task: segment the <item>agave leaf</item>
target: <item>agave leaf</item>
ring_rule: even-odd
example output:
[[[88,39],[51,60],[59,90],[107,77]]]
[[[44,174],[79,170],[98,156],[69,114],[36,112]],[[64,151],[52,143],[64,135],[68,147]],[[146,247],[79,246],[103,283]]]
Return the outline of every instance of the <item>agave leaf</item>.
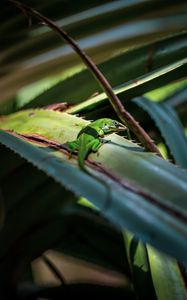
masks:
[[[155,122],[157,127],[160,129],[162,135],[165,140],[167,145],[177,164],[181,165],[182,167],[187,168],[187,140],[185,136],[183,127],[177,115],[170,105],[166,103],[156,103],[152,102],[145,98],[137,98],[133,100],[135,103],[148,112],[148,113]]]
[[[89,122],[80,118],[63,113],[57,112],[52,110],[38,109],[30,110],[21,111],[3,118],[0,122],[0,128],[8,130],[12,130],[21,134],[37,134],[61,143],[65,143],[67,141],[76,139],[77,134],[83,127],[89,123]]]
[[[46,144],[38,143],[32,140],[32,144],[22,140],[21,136],[17,137],[9,133],[1,131],[0,138],[2,143],[20,155],[70,190],[78,196],[83,196],[87,198],[100,209],[103,214],[121,229],[127,228],[145,241],[148,242],[178,258],[186,260],[186,217],[187,173],[168,162],[161,159],[154,154],[143,152],[141,148],[129,141],[115,134],[109,135],[110,142],[104,145],[100,148],[99,155],[92,153],[89,157],[90,172],[94,172],[94,177],[83,172],[77,167],[77,163],[75,158],[69,160],[68,153],[54,149],[46,148]],[[67,137],[73,139],[79,131],[82,126],[88,122],[73,116],[63,113],[53,112],[45,110],[32,110],[20,112],[5,118],[1,123],[0,127],[11,130],[15,126],[17,132],[23,133],[25,128],[29,128],[28,122],[33,118],[36,118],[37,130],[34,135],[41,134],[42,129],[43,138],[45,139],[44,133],[45,129],[47,137],[51,136],[54,132],[54,139],[56,142],[58,136],[60,144],[67,142]],[[92,162],[100,163],[101,171],[95,171]],[[102,178],[110,185],[110,196],[108,199],[108,191],[103,183]],[[48,121],[55,125],[55,131],[50,129]],[[33,136],[34,130],[32,126],[30,130]],[[60,136],[59,134],[60,129],[62,131]],[[103,173],[104,170],[109,172]],[[106,203],[108,207],[106,210]]]
[[[113,86],[116,86],[122,84],[140,76],[146,75],[149,71],[155,71],[162,67],[172,63],[178,60],[186,57],[187,43],[186,35],[181,35],[183,36],[174,37],[161,41],[149,44],[139,48],[130,50],[115,57],[99,65],[99,67]],[[71,103],[76,104],[86,99],[96,92],[101,92],[101,88],[92,77],[88,70],[84,70],[62,81],[45,91],[30,102],[25,105],[25,107],[36,107],[45,105],[51,103],[51,99],[55,99],[56,102],[60,102],[65,101]],[[25,95],[25,102],[21,101],[17,98],[15,105],[16,109],[24,105],[24,103],[28,102],[26,93]],[[132,90],[133,96],[140,94],[143,90],[139,91],[141,87],[138,85]],[[126,98],[129,98],[129,92],[128,88],[125,92]],[[158,84],[158,80],[154,80],[154,89]],[[144,85],[144,92],[150,89]],[[164,84],[163,78],[159,84],[159,85]],[[74,86],[79,86],[79,88],[75,90]],[[164,47],[165,51],[162,51]]]
[[[153,71],[145,75],[139,77],[128,82],[123,84],[120,86],[114,88],[114,93],[121,95],[121,99],[125,101],[127,94],[128,90],[131,94],[131,97],[136,95],[136,89],[138,85],[139,89],[138,93],[142,94],[151,89],[150,85],[146,86],[149,82],[152,86],[152,88],[155,88],[155,81],[159,79],[163,76],[164,78],[164,83],[166,83],[165,79],[166,80],[169,79],[169,81],[176,79],[176,76],[180,76],[177,78],[181,78],[182,74],[184,74],[184,73],[186,69],[187,60],[186,58],[179,61],[161,68],[155,71]],[[102,93],[94,97],[67,110],[68,113],[78,113],[85,110],[90,110],[94,107],[95,108],[100,105],[104,103],[106,101],[107,97],[105,93]]]
[[[124,238],[125,244],[127,250],[129,261],[131,268],[133,283],[140,299],[155,299],[159,300],[172,299],[178,299],[182,300],[187,298],[187,294],[185,286],[177,261],[166,255],[149,246],[144,244],[136,239],[135,236],[126,231],[124,234]],[[145,285],[147,289],[142,289]]]
[[[131,271],[132,280],[134,287],[135,290],[140,300],[141,299],[156,299],[156,296],[152,280],[149,262],[148,256],[147,249],[146,245],[140,241],[139,241],[131,234],[127,231],[125,231],[123,235],[124,237],[124,241],[127,254],[130,267]],[[142,288],[142,287],[146,286],[146,289]]]
[[[154,285],[157,297],[158,300],[163,300],[167,299],[176,300],[174,299],[184,300],[187,298],[187,294],[184,282],[178,265],[176,261],[173,259],[165,255],[160,253],[155,249],[149,246],[148,247],[148,252],[150,264],[151,271]]]

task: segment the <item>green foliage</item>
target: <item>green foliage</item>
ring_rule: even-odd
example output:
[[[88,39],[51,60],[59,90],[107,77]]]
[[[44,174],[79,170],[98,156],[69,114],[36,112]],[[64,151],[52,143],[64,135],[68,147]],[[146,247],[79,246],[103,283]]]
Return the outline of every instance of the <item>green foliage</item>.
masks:
[[[153,103],[145,98],[138,99],[134,99],[134,101],[148,112],[155,122],[165,140],[166,144],[171,152],[173,156],[176,163],[182,167],[186,169],[187,167],[187,140],[185,136],[183,127],[177,115],[173,109],[168,104],[163,102],[159,104]]]
[[[186,278],[187,228],[187,178],[186,137],[184,133],[187,126],[186,53],[187,49],[187,5],[184,0],[178,3],[154,0],[112,1],[57,1],[46,0],[44,4],[31,0],[30,4],[54,20],[69,32],[96,62],[111,84],[125,106],[143,126],[157,144],[161,143],[166,148],[168,160],[164,160],[151,153],[147,153],[132,136],[132,141],[126,136],[113,134],[106,136],[107,143],[103,144],[98,154],[91,153],[86,162],[90,175],[83,172],[78,166],[76,153],[70,158],[65,142],[76,139],[78,133],[90,120],[105,117],[117,119],[105,95],[94,79],[77,58],[76,54],[55,35],[49,28],[39,25],[34,20],[31,29],[27,25],[27,19],[11,4],[2,4],[2,21],[0,32],[3,41],[2,45],[0,81],[1,94],[0,111],[0,164],[0,296],[4,299],[35,299],[39,297],[51,299],[60,299],[66,296],[101,296],[128,299],[186,299],[187,294],[184,282]],[[57,287],[38,285],[31,276],[28,282],[32,262],[50,248],[54,250],[104,268],[108,271],[117,272],[125,277],[125,285],[116,287],[100,285],[96,280],[93,284],[78,282]],[[66,101],[63,112],[45,106]],[[109,187],[103,184],[103,179]]]

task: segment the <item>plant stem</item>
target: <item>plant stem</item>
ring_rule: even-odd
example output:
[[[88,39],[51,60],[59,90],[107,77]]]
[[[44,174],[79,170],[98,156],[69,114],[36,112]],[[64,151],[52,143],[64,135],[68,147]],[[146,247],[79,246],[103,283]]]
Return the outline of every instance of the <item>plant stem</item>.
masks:
[[[120,119],[136,136],[139,141],[143,144],[147,151],[153,152],[161,156],[162,156],[159,150],[153,141],[150,137],[134,118],[125,108],[118,97],[114,92],[110,84],[102,73],[91,59],[67,33],[63,29],[59,27],[52,21],[27,5],[15,0],[8,0],[13,3],[17,6],[17,7],[21,9],[24,14],[36,16],[35,17],[51,28],[61,36],[74,50],[81,58],[88,68],[92,73],[108,97],[109,100],[116,113]]]

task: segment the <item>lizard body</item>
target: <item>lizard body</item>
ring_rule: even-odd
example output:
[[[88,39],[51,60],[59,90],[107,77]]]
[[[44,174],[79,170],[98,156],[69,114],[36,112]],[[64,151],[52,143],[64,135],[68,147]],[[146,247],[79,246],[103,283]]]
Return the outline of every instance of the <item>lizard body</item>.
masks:
[[[67,142],[67,145],[71,153],[75,151],[78,151],[78,161],[79,167],[87,173],[88,173],[87,169],[85,167],[85,161],[88,156],[91,152],[97,152],[103,143],[101,139],[102,138],[107,134],[114,132],[117,132],[126,130],[127,128],[122,124],[117,121],[107,118],[102,118],[104,119],[99,119],[91,123],[85,127],[78,133],[77,138],[75,141]]]

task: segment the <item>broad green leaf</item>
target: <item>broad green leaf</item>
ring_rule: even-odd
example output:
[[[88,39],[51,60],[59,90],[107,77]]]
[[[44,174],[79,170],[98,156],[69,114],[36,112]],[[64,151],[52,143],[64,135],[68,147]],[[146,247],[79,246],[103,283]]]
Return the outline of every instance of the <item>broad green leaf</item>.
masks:
[[[138,241],[135,237],[127,231],[126,230],[123,234],[124,238],[124,242],[126,250],[131,271],[132,280],[134,287],[139,299],[152,299],[152,300],[156,299],[155,291],[154,288],[151,275],[148,256],[146,245],[140,241]],[[141,287],[145,287],[146,285],[146,289],[145,289]]]
[[[104,215],[119,228],[123,229],[127,228],[134,233],[144,241],[148,242],[157,247],[180,259],[186,260],[186,237],[187,233],[186,226],[186,217],[187,173],[179,168],[153,154],[144,152],[141,148],[129,141],[121,137],[114,134],[108,136],[109,142],[100,148],[99,155],[93,153],[89,157],[89,170],[94,173],[94,177],[87,175],[78,168],[75,157],[69,160],[69,153],[57,149],[46,148],[46,142],[42,147],[42,142],[38,143],[32,139],[32,144],[22,140],[21,136],[17,137],[9,133],[1,131],[0,138],[2,143],[20,155],[70,190],[78,196],[84,196],[100,209],[102,214]],[[1,128],[12,130],[13,128],[19,133],[24,133],[24,127],[28,135],[47,139],[51,139],[54,132],[54,142],[62,144],[66,142],[69,138],[73,139],[79,131],[82,126],[88,122],[73,116],[67,114],[44,110],[31,110],[17,113],[4,118],[0,125]],[[93,169],[92,161],[100,163],[101,173]],[[108,193],[102,179],[110,185],[110,196],[108,199]],[[35,124],[40,124],[35,129],[30,125],[34,123],[33,118],[35,118]],[[56,127],[51,127],[53,123]]]
[[[124,233],[124,240],[130,266],[131,266],[131,270],[133,281],[134,286],[139,298],[142,299],[155,299],[159,300],[172,299],[177,299],[181,300],[186,299],[187,293],[183,278],[180,271],[177,261],[168,256],[164,255],[148,245],[143,244],[142,242],[137,240],[135,236],[126,231]],[[146,286],[146,289],[142,288]]]
[[[77,133],[81,130],[83,126],[87,125],[89,122],[85,120],[78,118],[74,116],[71,116],[65,113],[64,114],[50,110],[40,109],[31,110],[21,111],[3,118],[2,121],[0,119],[0,128],[10,130],[12,130],[21,134],[37,134],[61,143],[65,143],[66,141],[76,139]]]
[[[153,282],[158,300],[163,300],[167,299],[176,300],[185,300],[187,297],[187,293],[185,285],[178,265],[176,261],[173,259],[165,255],[160,253],[155,249],[149,246],[148,247],[148,252]]]
[[[99,67],[110,82],[114,87],[118,85],[144,75],[149,75],[150,71],[156,72],[158,69],[186,57],[187,45],[187,39],[185,35],[169,38],[165,40],[149,44],[143,47],[125,52],[99,65]],[[53,87],[48,89],[38,96],[24,107],[36,107],[48,104],[54,102],[59,102],[66,101],[73,104],[81,102],[89,97],[96,92],[101,92],[101,89],[88,70],[84,70],[59,83]],[[134,88],[129,91],[127,88],[125,91],[125,97],[134,96],[138,95],[142,93],[142,88],[140,91],[140,86],[135,85]],[[19,94],[15,104],[16,109],[22,106],[26,102],[28,102],[26,91],[25,92],[25,100],[19,100]],[[163,77],[159,83],[158,79],[154,80],[151,87],[165,84]],[[145,86],[143,92],[143,93],[149,90],[151,86]],[[74,88],[78,86],[78,89]]]
[[[160,103],[154,103],[145,98],[141,97],[142,98],[137,98],[133,100],[133,101],[147,112],[155,122],[161,133],[167,145],[177,164],[187,169],[187,140],[185,136],[183,127],[177,115],[170,105],[164,102]]]
[[[180,79],[182,74],[187,71],[186,70],[187,59],[186,58],[170,65],[165,66],[167,67],[163,67],[155,71],[153,71],[143,76],[141,76],[128,82],[123,84],[120,86],[113,89],[115,94],[118,94],[122,100],[126,100],[126,99],[129,95],[127,94],[128,90],[131,95],[131,97],[136,95],[136,90],[138,86],[140,88],[138,92],[139,93],[145,93],[146,91],[151,89],[151,88],[150,84],[147,88],[147,83],[154,84],[151,86],[155,87],[155,82],[163,76],[164,80],[164,84],[165,83],[167,82],[165,80],[169,79],[169,81],[176,79],[176,76],[179,76]],[[85,110],[90,110],[102,104],[106,101],[107,97],[105,93],[101,93],[101,94],[85,101],[67,110],[67,112],[72,113],[78,113]]]

